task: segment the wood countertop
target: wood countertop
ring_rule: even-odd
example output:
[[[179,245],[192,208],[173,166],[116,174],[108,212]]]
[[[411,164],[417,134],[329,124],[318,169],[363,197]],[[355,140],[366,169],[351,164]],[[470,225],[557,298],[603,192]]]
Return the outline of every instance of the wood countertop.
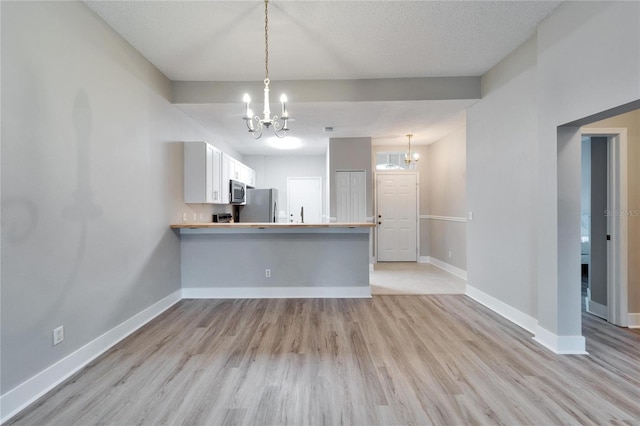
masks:
[[[172,224],[170,229],[268,229],[293,229],[316,228],[371,228],[376,227],[374,223],[363,222],[353,223],[294,223],[217,223],[208,222],[204,223],[186,223]]]

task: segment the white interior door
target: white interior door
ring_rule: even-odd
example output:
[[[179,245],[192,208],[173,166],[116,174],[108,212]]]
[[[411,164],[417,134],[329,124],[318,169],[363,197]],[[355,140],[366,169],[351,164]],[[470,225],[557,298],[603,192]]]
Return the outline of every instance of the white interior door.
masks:
[[[417,261],[417,176],[413,173],[377,174],[376,182],[378,221],[377,255],[378,261]]]
[[[338,171],[336,174],[336,221],[340,223],[349,222],[351,214],[350,211],[350,178],[351,172]]]
[[[366,216],[366,176],[364,171],[350,172],[350,222],[365,222]]]
[[[289,222],[298,223],[302,222],[301,212],[304,208],[304,223],[322,223],[322,177],[287,177],[287,214]]]
[[[364,171],[336,171],[336,221],[342,223],[365,222],[366,216],[366,175]]]

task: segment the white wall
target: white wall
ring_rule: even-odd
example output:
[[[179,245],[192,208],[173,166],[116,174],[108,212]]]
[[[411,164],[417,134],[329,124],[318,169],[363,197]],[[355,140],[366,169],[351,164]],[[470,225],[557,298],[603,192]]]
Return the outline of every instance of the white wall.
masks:
[[[3,394],[181,287],[179,239],[169,228],[170,223],[180,221],[182,210],[182,140],[208,140],[225,147],[167,100],[171,94],[169,81],[81,2],[2,2],[2,215],[1,388]],[[65,326],[65,341],[52,347],[52,329],[60,325]]]
[[[256,171],[256,176],[257,188],[274,188],[278,189],[279,203],[279,209],[283,212],[280,220],[286,222],[287,196],[287,177],[322,177],[323,188],[327,186],[326,171],[326,155],[306,156],[285,155],[287,156],[244,156],[244,163]],[[326,212],[326,191],[323,189],[322,212]]]

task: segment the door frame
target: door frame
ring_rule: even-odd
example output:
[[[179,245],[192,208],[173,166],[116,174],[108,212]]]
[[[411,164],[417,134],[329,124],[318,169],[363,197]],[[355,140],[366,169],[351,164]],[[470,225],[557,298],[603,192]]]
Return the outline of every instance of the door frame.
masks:
[[[287,224],[289,221],[291,216],[290,207],[290,185],[292,180],[318,181],[320,185],[320,217],[322,222],[323,213],[324,209],[322,185],[322,176],[313,176],[311,177],[287,177]]]
[[[378,175],[401,175],[412,174],[416,176],[416,262],[419,263],[421,250],[420,244],[421,240],[420,220],[420,216],[419,212],[420,208],[420,179],[419,172],[412,170],[390,170],[388,171],[378,171],[374,172],[374,186],[373,190],[374,206],[374,224],[377,224],[373,229],[374,235],[374,248],[375,250],[374,263],[378,263],[378,201]]]
[[[628,221],[625,213],[628,209],[628,199],[627,148],[627,128],[582,128],[581,136],[589,137],[594,136],[607,136],[607,209],[614,214],[608,215],[607,226],[607,233],[613,237],[608,246],[607,255],[607,301],[608,321],[619,326],[628,327]]]

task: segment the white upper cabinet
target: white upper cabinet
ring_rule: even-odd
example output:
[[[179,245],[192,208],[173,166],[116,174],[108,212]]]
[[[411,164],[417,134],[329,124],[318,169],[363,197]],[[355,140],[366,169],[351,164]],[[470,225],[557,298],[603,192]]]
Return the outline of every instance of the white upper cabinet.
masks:
[[[255,171],[247,166],[226,154],[222,154],[221,180],[223,190],[222,195],[222,204],[229,204],[229,180],[232,179],[242,182],[251,187],[255,187],[256,175]]]
[[[221,165],[222,153],[211,145],[205,142],[184,142],[184,203],[201,203],[218,204],[223,202],[222,197],[223,194],[221,186]]]

